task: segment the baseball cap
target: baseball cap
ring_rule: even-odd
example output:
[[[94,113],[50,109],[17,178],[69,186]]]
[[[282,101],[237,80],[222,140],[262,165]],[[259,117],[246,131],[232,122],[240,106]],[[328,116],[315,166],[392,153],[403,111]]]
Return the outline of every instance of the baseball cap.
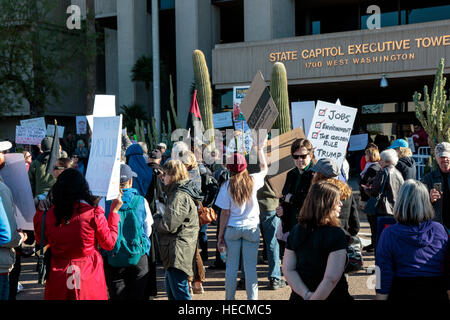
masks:
[[[450,157],[450,143],[446,142],[442,142],[438,144],[437,144],[435,148],[435,155],[436,159],[440,158],[441,157]]]
[[[239,173],[244,171],[247,167],[247,162],[245,158],[242,154],[238,153],[234,153],[227,162],[233,162],[231,163],[227,163],[227,169],[231,171],[229,172],[235,173]]]
[[[406,140],[402,139],[398,139],[394,141],[390,147],[387,148],[390,149],[395,149],[400,147],[407,148],[409,147],[408,142]]]
[[[12,147],[12,143],[8,141],[1,141],[0,144],[0,152],[8,150]]]
[[[165,149],[167,149],[167,145],[164,143],[160,143],[156,146],[159,147],[161,147]]]
[[[134,172],[132,170],[129,166],[125,164],[121,164],[120,171],[120,183],[123,183],[128,181],[132,178],[137,176],[138,175]]]
[[[337,165],[332,159],[327,158],[323,158],[319,160],[318,161],[311,169],[314,172],[318,172],[325,176],[325,177],[330,178],[339,176],[340,171]]]

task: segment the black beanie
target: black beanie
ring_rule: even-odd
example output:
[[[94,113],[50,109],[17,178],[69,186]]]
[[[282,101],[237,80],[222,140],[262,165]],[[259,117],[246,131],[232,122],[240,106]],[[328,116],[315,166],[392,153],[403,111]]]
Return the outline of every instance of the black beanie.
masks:
[[[53,137],[45,137],[41,142],[41,148],[42,152],[46,152],[51,150],[53,142]]]

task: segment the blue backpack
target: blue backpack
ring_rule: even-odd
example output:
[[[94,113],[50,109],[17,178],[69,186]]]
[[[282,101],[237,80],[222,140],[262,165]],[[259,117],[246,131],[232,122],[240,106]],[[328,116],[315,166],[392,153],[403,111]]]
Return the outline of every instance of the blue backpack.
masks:
[[[143,196],[135,195],[128,208],[119,210],[120,221],[118,225],[118,237],[115,246],[112,250],[107,252],[108,262],[112,267],[122,267],[135,266],[141,258],[149,250],[149,243],[145,237],[142,228],[142,224],[136,212],[139,203],[143,200]]]

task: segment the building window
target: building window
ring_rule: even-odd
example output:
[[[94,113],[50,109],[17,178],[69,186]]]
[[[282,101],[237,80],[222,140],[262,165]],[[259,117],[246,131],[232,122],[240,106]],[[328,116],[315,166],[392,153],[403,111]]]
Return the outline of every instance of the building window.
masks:
[[[450,5],[443,5],[445,6],[440,6],[424,8],[417,8],[407,9],[407,23],[411,24],[443,20],[450,19]]]
[[[220,43],[244,42],[244,9],[242,0],[233,0],[231,1],[216,1],[212,3],[219,7],[220,13]]]

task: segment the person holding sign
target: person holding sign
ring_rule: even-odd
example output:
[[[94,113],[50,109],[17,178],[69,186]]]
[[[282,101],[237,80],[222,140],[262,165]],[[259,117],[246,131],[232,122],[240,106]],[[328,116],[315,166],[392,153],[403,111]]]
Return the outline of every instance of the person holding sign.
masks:
[[[283,248],[287,237],[287,233],[291,230],[293,226],[297,224],[297,217],[310,188],[314,173],[309,169],[316,163],[311,142],[306,139],[302,138],[294,141],[291,147],[291,154],[296,167],[288,172],[282,192],[283,196],[280,200],[280,205],[276,210],[277,214],[281,219],[282,231],[284,235],[284,239],[279,239]]]
[[[107,220],[102,207],[98,206],[100,199],[92,195],[87,182],[83,176],[78,170],[70,168],[60,174],[51,191],[53,199],[53,206],[47,211],[37,210],[33,220],[36,240],[39,245],[48,245],[51,251],[50,270],[46,283],[44,295],[44,300],[107,300],[108,296],[103,266],[103,260],[99,250],[99,246],[106,250],[113,250],[118,234],[119,217],[118,212],[122,205],[121,195],[112,202],[110,212]],[[45,234],[41,234],[42,226]],[[45,221],[44,227],[41,224]]]
[[[43,153],[35,160],[34,160],[30,166],[28,173],[33,194],[33,198],[38,195],[47,193],[52,187],[56,181],[52,174],[47,173],[47,165],[50,159],[52,146],[53,142],[53,137],[45,137],[41,143],[41,149]]]

